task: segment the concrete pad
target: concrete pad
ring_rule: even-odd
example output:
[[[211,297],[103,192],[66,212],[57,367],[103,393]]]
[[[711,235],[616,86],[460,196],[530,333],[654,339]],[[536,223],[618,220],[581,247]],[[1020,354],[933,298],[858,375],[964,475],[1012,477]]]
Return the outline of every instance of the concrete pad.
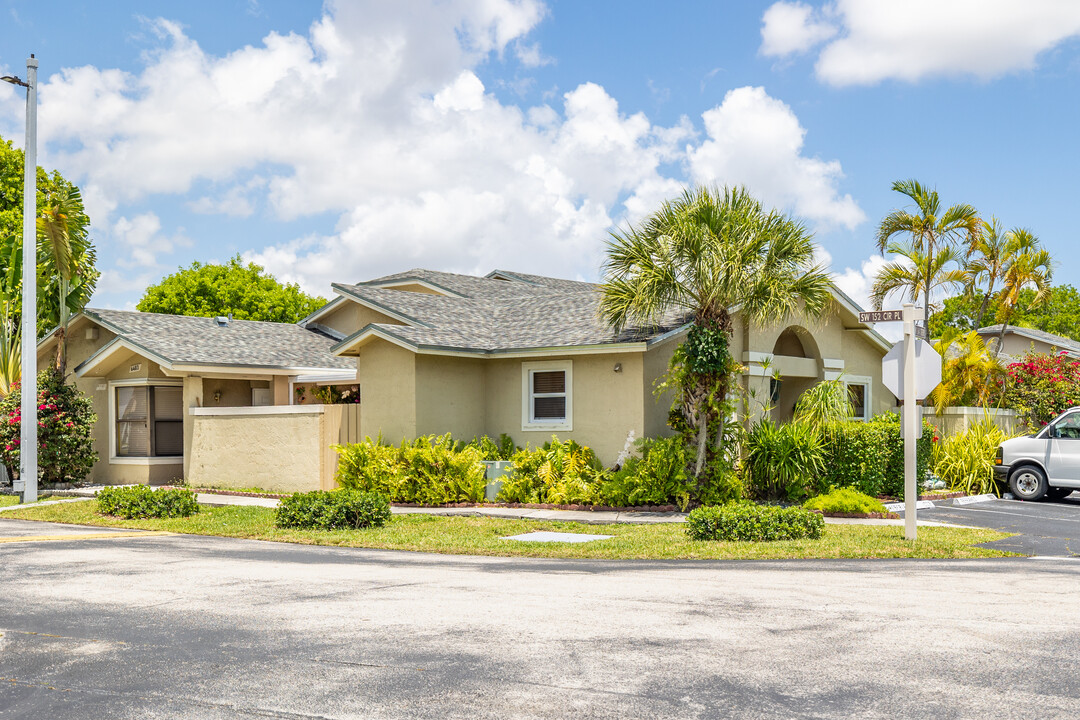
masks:
[[[599,535],[572,533],[567,533],[544,531],[537,531],[514,536],[508,536],[501,539],[536,542],[548,542],[581,543],[611,538],[614,536],[606,535]]]

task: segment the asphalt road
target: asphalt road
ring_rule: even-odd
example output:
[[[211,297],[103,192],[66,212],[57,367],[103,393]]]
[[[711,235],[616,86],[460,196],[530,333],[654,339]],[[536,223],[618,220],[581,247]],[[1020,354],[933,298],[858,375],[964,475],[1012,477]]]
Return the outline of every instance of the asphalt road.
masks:
[[[315,547],[189,536],[95,537],[96,527],[59,540],[0,544],[0,718],[658,718],[771,717],[798,718],[1074,718],[1080,715],[1080,624],[1075,602],[1080,560],[748,562],[617,562],[463,557]],[[55,526],[0,519],[0,535],[52,536]]]
[[[961,525],[992,528],[1019,535],[987,544],[983,546],[1029,555],[1075,557],[1080,556],[1080,493],[1074,493],[1064,500],[1032,502],[998,499],[967,505],[957,505],[955,501],[935,502],[935,508],[917,511],[919,519]]]

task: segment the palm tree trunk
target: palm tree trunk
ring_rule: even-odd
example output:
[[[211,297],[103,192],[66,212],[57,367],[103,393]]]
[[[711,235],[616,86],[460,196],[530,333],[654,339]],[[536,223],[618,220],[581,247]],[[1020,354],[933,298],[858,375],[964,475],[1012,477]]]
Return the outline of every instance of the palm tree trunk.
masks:
[[[985,314],[993,288],[994,282],[993,278],[991,278],[989,286],[981,304],[975,323],[974,330],[978,330],[981,326],[982,320]]]

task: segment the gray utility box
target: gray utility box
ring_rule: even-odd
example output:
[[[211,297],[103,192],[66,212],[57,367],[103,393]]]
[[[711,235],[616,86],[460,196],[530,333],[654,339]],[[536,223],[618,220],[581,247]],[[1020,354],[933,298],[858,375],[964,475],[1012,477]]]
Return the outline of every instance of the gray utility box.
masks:
[[[485,499],[490,502],[495,500],[503,484],[503,478],[513,473],[513,463],[509,461],[482,461],[486,469],[486,478]]]

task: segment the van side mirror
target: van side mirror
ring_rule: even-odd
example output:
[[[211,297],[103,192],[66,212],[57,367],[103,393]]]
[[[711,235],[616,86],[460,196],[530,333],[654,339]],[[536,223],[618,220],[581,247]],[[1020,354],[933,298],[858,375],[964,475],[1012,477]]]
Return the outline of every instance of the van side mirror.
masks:
[[[1051,424],[1048,429],[1048,438],[1054,439],[1060,437],[1059,431],[1057,427]]]

